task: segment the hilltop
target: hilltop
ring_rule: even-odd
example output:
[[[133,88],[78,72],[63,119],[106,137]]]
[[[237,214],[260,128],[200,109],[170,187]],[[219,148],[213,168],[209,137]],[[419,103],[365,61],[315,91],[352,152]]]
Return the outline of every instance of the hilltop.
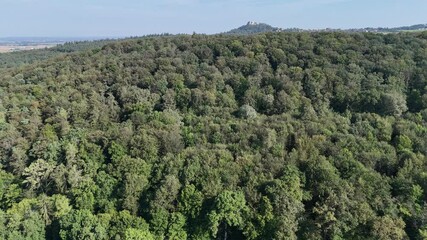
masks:
[[[282,29],[274,27],[270,25],[263,23],[259,23],[251,21],[250,20],[247,24],[235,29],[226,32],[226,34],[237,35],[247,35],[259,33],[270,32],[280,32],[283,30]]]

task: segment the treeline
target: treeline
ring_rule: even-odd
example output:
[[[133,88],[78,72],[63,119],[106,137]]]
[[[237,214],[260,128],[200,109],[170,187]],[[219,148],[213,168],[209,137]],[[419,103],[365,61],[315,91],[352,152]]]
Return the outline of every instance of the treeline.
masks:
[[[38,63],[0,71],[0,239],[7,239],[271,239],[427,239],[427,33],[382,34],[313,33],[273,33],[250,36],[199,35],[135,39],[111,43],[99,48],[62,55]]]

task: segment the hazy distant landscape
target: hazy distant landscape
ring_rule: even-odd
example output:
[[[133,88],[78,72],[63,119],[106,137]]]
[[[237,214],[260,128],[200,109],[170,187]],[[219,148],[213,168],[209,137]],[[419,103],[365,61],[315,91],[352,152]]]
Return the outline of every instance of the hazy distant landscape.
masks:
[[[332,28],[318,29],[312,29],[290,28],[284,28],[274,27],[268,24],[264,23],[258,23],[250,20],[247,24],[235,29],[225,32],[225,34],[244,35],[254,34],[258,33],[267,32],[338,32],[359,33],[363,32],[368,33],[384,33],[382,34],[393,33],[405,32],[422,31],[427,30],[427,24],[418,24],[409,26],[393,27],[394,28],[378,27],[355,28],[347,29]]]
[[[28,50],[34,50],[54,47],[55,46],[69,42],[92,41],[101,39],[105,39],[105,37],[66,37],[62,38],[46,37],[8,37],[4,38],[0,38],[0,53],[14,52]]]
[[[28,45],[24,46],[20,45],[0,45],[0,53],[4,53],[17,51],[30,50],[40,49],[49,48],[57,45],[58,43],[46,44]]]

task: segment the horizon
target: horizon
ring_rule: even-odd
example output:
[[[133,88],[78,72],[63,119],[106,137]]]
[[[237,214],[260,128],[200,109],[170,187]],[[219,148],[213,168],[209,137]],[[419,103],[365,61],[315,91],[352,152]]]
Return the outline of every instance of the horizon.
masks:
[[[213,2],[205,0],[160,0],[155,2],[131,0],[123,2],[116,2],[112,0],[78,0],[71,2],[47,0],[0,0],[5,11],[0,17],[0,38],[13,37],[44,37],[67,38],[79,37],[102,38],[119,38],[167,33],[172,34],[190,34],[194,32],[201,34],[213,34],[225,32],[240,26],[248,21],[253,21],[281,28],[322,29],[330,28],[335,29],[371,28],[381,27],[388,28],[414,25],[427,23],[427,18],[424,14],[424,9],[427,9],[427,2],[420,0],[378,0],[374,1],[360,0],[271,0],[264,1],[256,0],[220,0]]]
[[[189,35],[193,33],[170,33],[164,32],[162,33],[150,33],[143,35],[114,36],[0,36],[0,40],[19,40],[17,39],[24,40],[24,39],[31,40],[39,39],[42,40],[62,40],[67,41],[71,40],[82,41],[90,41],[105,40],[109,39],[113,40],[117,40],[126,38],[141,37],[152,35],[160,35],[164,34],[179,35],[183,34],[184,35]],[[393,29],[394,28],[405,27],[409,27],[419,25],[427,25],[427,23],[415,23],[409,25],[391,26],[387,27],[381,26],[368,26],[356,28],[333,28],[329,27],[323,28],[298,28],[296,29],[308,30],[306,31],[315,30],[313,31],[320,30],[324,30],[328,29],[337,30],[350,30],[354,29],[385,28]],[[195,33],[200,34],[212,35],[225,33],[228,31],[239,28],[245,26],[249,22],[253,22],[255,21],[247,21],[246,23],[224,31],[215,33]],[[285,30],[288,29],[293,29],[291,28],[284,28],[280,26],[274,26],[264,22],[255,22],[257,24],[266,24],[272,27],[280,28]]]

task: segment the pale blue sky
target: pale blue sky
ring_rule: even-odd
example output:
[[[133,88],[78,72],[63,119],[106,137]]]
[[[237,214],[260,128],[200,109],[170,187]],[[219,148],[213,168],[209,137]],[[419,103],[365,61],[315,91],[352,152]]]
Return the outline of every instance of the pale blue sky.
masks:
[[[135,36],[156,33],[214,33],[223,32],[242,25],[249,21],[263,22],[277,27],[288,28],[292,27],[305,28],[335,28],[376,27],[380,26],[389,27],[427,23],[427,0],[263,0],[138,0],[0,0],[0,37],[17,36],[51,36],[55,37],[108,36]]]

